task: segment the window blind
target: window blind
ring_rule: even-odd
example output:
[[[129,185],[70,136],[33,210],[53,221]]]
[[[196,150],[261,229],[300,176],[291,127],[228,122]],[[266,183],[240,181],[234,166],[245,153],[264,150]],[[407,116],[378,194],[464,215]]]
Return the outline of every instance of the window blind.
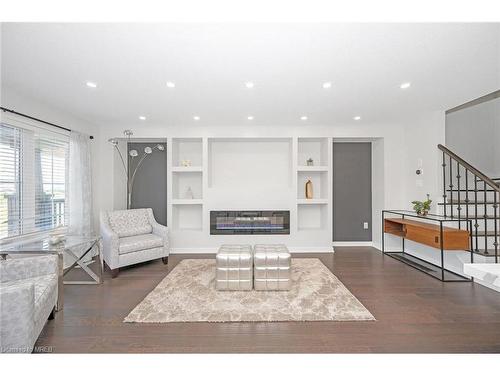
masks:
[[[22,210],[21,199],[21,176],[22,170],[21,166],[22,162],[21,129],[2,124],[0,126],[0,239],[9,236],[19,235],[21,226],[20,219],[20,214]]]
[[[45,129],[20,127],[2,123],[0,129],[0,238],[9,237],[49,230],[60,225],[67,225],[68,209],[66,196],[69,144],[69,137]]]

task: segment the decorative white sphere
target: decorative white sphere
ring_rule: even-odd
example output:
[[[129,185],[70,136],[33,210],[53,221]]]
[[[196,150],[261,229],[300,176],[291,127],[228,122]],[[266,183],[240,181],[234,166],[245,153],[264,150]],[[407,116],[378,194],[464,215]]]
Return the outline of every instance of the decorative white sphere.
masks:
[[[137,150],[130,150],[129,153],[130,156],[133,157],[137,157],[138,155],[138,154]]]

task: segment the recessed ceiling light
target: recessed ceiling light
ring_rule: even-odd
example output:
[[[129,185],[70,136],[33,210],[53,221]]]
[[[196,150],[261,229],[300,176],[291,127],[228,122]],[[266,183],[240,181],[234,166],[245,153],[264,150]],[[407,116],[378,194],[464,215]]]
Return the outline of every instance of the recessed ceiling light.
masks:
[[[411,85],[411,83],[409,82],[404,82],[406,83],[402,83],[400,86],[401,89],[406,89],[410,87]]]
[[[254,87],[254,83],[250,81],[249,81],[245,83],[246,88],[250,88],[249,89]]]
[[[254,116],[248,116],[247,119],[249,120],[253,120],[254,118]]]
[[[330,82],[324,82],[322,86],[323,86],[324,89],[328,89],[332,87],[332,83]]]
[[[86,81],[86,84],[88,87],[95,88],[97,87],[97,84],[93,82],[88,81],[87,83]]]
[[[198,116],[193,116],[193,119],[196,121],[200,120],[200,117]]]
[[[360,116],[356,116],[352,118],[357,121],[361,120],[361,117]]]
[[[139,116],[139,119],[144,121],[145,119],[146,121],[146,117],[144,116]]]
[[[166,84],[168,88],[175,88],[175,83],[170,81],[169,82],[168,80]]]
[[[306,116],[301,116],[300,119],[304,121],[305,121],[309,118]]]

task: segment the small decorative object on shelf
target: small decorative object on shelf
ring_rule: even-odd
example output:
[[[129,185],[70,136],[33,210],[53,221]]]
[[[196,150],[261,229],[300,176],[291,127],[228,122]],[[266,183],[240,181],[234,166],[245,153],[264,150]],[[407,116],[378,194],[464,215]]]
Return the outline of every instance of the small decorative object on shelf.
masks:
[[[194,195],[192,190],[190,186],[189,186],[186,191],[185,196],[186,199],[194,199]]]
[[[432,201],[429,194],[427,194],[427,200],[423,201],[417,201],[417,200],[410,202],[414,205],[413,208],[418,215],[425,216],[430,212],[431,206]]]
[[[181,166],[185,167],[189,167],[193,165],[192,164],[191,160],[187,159],[183,160],[182,159]]]
[[[307,166],[313,166],[314,164],[314,160],[311,158],[307,159],[306,162]]]
[[[305,195],[306,199],[312,199],[313,197],[313,185],[311,180],[309,179],[308,179],[305,185]]]

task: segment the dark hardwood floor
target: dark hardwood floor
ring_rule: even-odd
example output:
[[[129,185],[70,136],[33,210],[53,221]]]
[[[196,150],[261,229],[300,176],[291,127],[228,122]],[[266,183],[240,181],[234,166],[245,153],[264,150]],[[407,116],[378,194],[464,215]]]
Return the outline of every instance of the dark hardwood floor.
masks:
[[[378,250],[366,248],[336,248],[335,254],[302,254],[293,256],[319,258],[372,313],[378,321],[356,322],[290,322],[268,323],[190,323],[140,324],[122,323],[123,319],[166,275],[181,259],[212,256],[172,255],[168,267],[159,260],[121,270],[117,279],[111,279],[108,273],[102,285],[66,285],[65,290],[65,309],[56,314],[56,318],[48,322],[37,342],[37,346],[50,346],[54,352],[91,353],[158,352],[170,353],[189,352],[256,352],[260,353],[325,352],[349,353],[368,352],[423,352],[427,353],[472,352],[500,352],[500,294],[474,283],[443,283],[395,260],[382,256]]]

